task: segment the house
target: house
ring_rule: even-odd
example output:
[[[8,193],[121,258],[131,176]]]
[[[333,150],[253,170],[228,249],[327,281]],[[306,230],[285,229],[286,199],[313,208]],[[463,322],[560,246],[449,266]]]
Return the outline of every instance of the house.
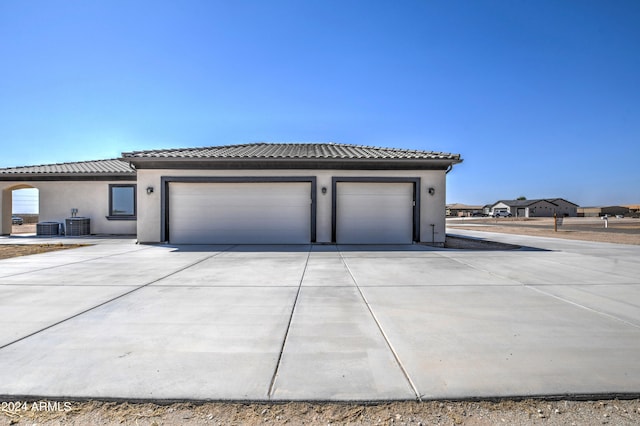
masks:
[[[0,187],[3,193],[1,218],[4,234],[10,232],[10,194],[13,189],[36,186],[40,191],[41,220],[61,222],[69,217],[72,208],[78,209],[78,216],[91,218],[91,233],[125,234],[134,231],[140,243],[209,244],[353,243],[408,243],[417,242],[441,245],[445,242],[445,207],[446,173],[461,160],[459,154],[329,143],[254,143],[248,144],[199,148],[154,150],[123,153],[121,159],[40,167],[41,173],[33,173],[33,168],[0,169]]]
[[[513,217],[553,217],[555,213],[558,217],[573,217],[577,216],[577,211],[578,205],[561,198],[554,198],[550,199],[514,200],[501,200],[490,206],[490,213],[500,212],[499,211],[511,213]]]
[[[8,168],[0,169],[0,220],[2,235],[11,234],[12,190],[37,187],[39,195],[39,222],[63,222],[72,215],[71,209],[77,212],[78,216],[90,218],[91,233],[99,234],[136,235],[135,205],[125,199],[136,191],[136,172],[128,163],[117,159],[103,160]]]
[[[446,206],[446,215],[453,217],[460,217],[483,216],[483,206],[479,205],[467,205],[458,203],[454,203]]]
[[[634,217],[640,217],[640,204],[636,204],[634,205],[626,205],[622,206],[625,207],[629,209],[629,214]]]
[[[578,208],[578,216],[583,217],[599,217],[607,215],[609,216],[622,215],[628,215],[632,212],[628,206],[604,206],[602,207],[584,207]]]

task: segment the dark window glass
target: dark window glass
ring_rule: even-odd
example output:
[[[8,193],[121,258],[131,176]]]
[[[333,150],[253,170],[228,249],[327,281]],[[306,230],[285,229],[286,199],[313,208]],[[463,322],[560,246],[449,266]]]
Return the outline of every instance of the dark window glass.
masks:
[[[110,216],[135,216],[136,213],[135,208],[135,185],[111,185],[110,188],[111,193],[110,196]]]

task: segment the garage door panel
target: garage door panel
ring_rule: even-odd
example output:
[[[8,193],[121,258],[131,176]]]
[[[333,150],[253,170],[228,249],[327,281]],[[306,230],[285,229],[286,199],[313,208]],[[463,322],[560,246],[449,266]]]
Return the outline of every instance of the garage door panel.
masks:
[[[310,243],[311,231],[311,213],[310,184],[306,182],[211,183],[190,183],[172,182],[170,186],[169,209],[169,235],[171,243],[220,244],[278,244]]]
[[[414,191],[412,183],[347,182],[338,182],[336,186],[336,239],[338,243],[349,244],[384,244],[411,243],[413,239],[413,203]]]

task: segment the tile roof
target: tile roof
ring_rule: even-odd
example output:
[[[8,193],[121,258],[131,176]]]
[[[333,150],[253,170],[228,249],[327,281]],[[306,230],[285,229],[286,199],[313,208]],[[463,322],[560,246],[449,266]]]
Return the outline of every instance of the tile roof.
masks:
[[[129,163],[118,159],[111,159],[107,160],[103,160],[76,162],[62,163],[43,165],[17,167],[0,169],[0,175],[4,176],[17,175],[65,175],[69,174],[98,175],[135,175],[136,171],[132,169]]]
[[[563,201],[567,203],[573,204],[578,207],[578,205],[562,198],[548,198],[544,199],[537,199],[515,200],[500,200],[493,204],[503,203],[513,207],[525,207],[540,202],[547,202],[556,205],[558,201]]]
[[[396,160],[401,159],[424,160],[450,160],[454,162],[460,162],[460,155],[447,153],[429,151],[365,146],[347,144],[327,143],[251,143],[245,144],[208,147],[138,151],[123,153],[123,159],[141,159],[145,158],[166,159],[174,158],[181,159],[371,159],[376,160],[381,159]]]
[[[333,159],[337,160],[352,159],[375,160],[447,160],[452,163],[461,162],[460,155],[429,151],[329,143],[253,143],[247,144],[207,147],[124,152],[122,159],[113,159],[4,168],[0,168],[0,178],[6,180],[12,177],[81,175],[88,176],[134,176],[136,172],[129,163],[138,159],[218,159],[222,160],[289,159]]]
[[[494,204],[502,203],[512,207],[526,207],[539,202],[548,202],[552,204],[554,204],[548,199],[528,199],[524,200],[500,200],[495,203]]]
[[[452,204],[448,204],[447,203],[446,208],[455,210],[458,209],[481,209],[485,206],[481,205],[468,205],[460,203],[454,203]]]

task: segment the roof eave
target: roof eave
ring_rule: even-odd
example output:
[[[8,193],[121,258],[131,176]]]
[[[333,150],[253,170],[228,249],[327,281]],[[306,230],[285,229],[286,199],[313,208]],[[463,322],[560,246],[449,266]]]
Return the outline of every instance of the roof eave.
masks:
[[[330,168],[346,168],[350,169],[365,168],[438,169],[445,169],[450,166],[461,163],[462,159],[458,158],[426,159],[379,159],[357,158],[196,158],[144,157],[123,157],[122,160],[134,165],[138,169],[185,168],[189,167],[198,168],[233,168],[289,168],[308,169],[319,168],[323,169]]]
[[[0,181],[106,181],[111,180],[120,181],[124,180],[129,181],[136,181],[136,173],[135,172],[119,173],[14,173],[0,174]]]

